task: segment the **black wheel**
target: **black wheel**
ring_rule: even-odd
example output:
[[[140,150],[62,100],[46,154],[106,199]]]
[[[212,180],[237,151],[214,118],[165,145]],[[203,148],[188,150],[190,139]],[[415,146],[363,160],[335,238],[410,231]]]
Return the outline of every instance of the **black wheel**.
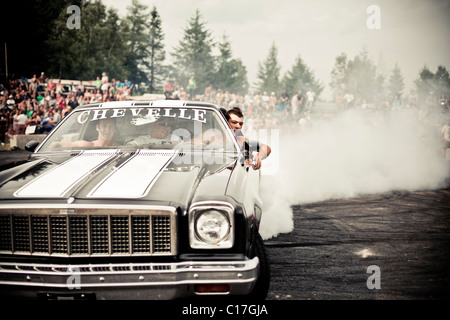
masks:
[[[250,298],[257,300],[265,300],[267,296],[269,289],[271,275],[270,272],[270,265],[266,249],[262,238],[258,232],[255,242],[254,247],[254,256],[258,257],[260,262],[259,269],[259,276],[255,285],[252,291],[249,295]]]

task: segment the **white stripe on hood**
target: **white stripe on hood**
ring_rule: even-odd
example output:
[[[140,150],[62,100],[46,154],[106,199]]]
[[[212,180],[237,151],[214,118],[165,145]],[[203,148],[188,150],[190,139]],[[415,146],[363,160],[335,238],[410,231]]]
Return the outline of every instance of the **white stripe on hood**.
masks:
[[[136,198],[145,196],[156,181],[159,176],[162,172],[170,163],[176,155],[176,151],[171,150],[157,151],[151,151],[147,150],[138,152],[99,183],[88,195],[88,197],[97,198]]]
[[[117,150],[87,150],[82,152],[75,157],[63,163],[51,170],[41,175],[18,190],[14,195],[17,197],[62,197],[81,180],[97,168],[102,166],[106,162],[117,154]]]

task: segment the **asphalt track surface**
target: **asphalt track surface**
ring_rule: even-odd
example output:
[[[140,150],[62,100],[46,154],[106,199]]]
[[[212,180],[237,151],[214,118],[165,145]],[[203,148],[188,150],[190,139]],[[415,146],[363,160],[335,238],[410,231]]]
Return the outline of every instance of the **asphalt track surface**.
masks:
[[[333,200],[293,207],[294,231],[266,241],[271,264],[272,277],[269,295],[269,300],[411,300],[450,299],[450,188],[440,190],[409,192],[394,192],[370,195],[351,199]]]
[[[270,260],[272,276],[268,300],[443,300],[450,299],[450,188],[437,190],[409,192],[397,191],[381,194],[367,195],[355,198],[338,200],[330,200],[303,205],[292,206],[294,221],[294,230],[265,241]],[[28,157],[29,152],[21,150],[0,152],[0,165],[12,161]]]

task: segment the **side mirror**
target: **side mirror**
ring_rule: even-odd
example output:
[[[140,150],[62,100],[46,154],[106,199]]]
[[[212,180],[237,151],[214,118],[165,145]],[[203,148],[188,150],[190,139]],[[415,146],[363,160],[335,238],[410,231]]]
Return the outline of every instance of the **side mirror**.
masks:
[[[25,150],[30,152],[34,152],[36,148],[39,144],[41,142],[35,141],[29,141],[25,146]]]

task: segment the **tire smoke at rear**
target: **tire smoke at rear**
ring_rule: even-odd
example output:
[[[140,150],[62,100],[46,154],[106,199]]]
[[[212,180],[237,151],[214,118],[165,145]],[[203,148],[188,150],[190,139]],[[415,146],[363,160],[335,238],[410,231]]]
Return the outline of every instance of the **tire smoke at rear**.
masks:
[[[291,205],[308,203],[334,199],[356,197],[364,194],[381,193],[397,190],[413,191],[418,190],[431,190],[445,187],[449,176],[449,166],[442,154],[441,142],[433,132],[439,130],[425,122],[416,110],[406,109],[387,114],[363,110],[350,110],[324,121],[318,121],[305,131],[280,135],[279,150],[272,148],[273,152],[279,152],[279,166],[277,175],[263,176],[261,188],[261,196],[264,202],[264,211],[261,224],[261,235],[266,239],[294,230]]]

